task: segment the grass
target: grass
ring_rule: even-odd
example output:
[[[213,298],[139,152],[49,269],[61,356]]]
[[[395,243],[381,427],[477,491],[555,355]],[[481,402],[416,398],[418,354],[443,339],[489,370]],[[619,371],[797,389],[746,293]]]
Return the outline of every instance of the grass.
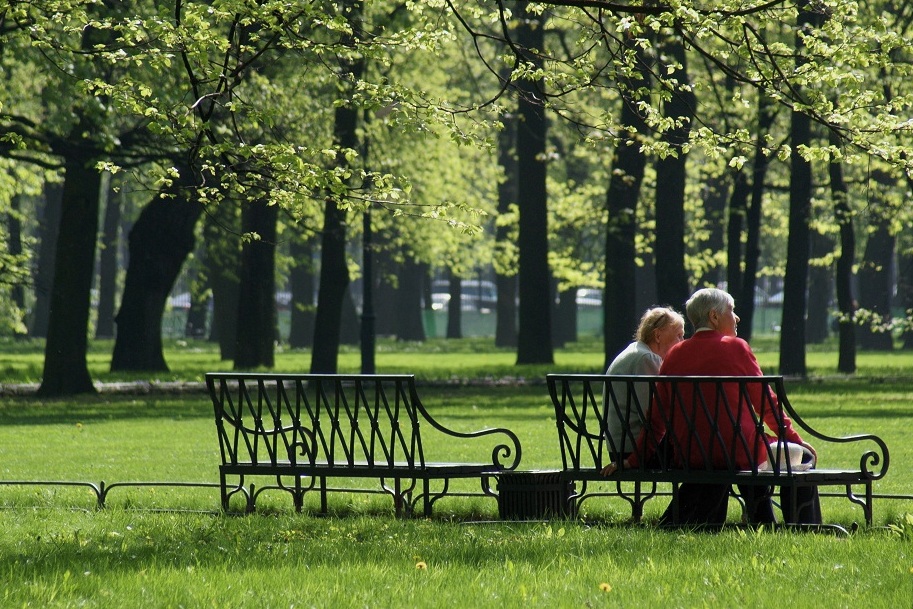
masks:
[[[212,488],[119,487],[111,490],[105,510],[96,510],[93,493],[84,488],[48,486],[0,486],[0,576],[4,579],[1,607],[532,607],[646,606],[681,607],[766,606],[772,602],[818,607],[913,607],[913,500],[875,500],[876,525],[846,536],[732,528],[713,534],[628,525],[625,505],[615,499],[595,499],[585,505],[584,520],[535,523],[497,522],[497,506],[491,498],[457,497],[438,501],[433,519],[396,520],[388,497],[339,493],[330,496],[331,516],[316,516],[316,501],[309,498],[305,514],[294,514],[287,496],[269,493],[258,500],[258,514],[231,517],[218,512],[218,491]],[[203,394],[126,396],[105,394],[58,400],[7,397],[0,401],[0,480],[151,481],[215,482],[218,453],[208,400]],[[536,381],[512,366],[513,355],[469,341],[431,353],[411,344],[377,354],[384,372],[411,371],[426,379],[419,388],[428,408],[446,424],[461,431],[502,424],[514,430],[522,440],[524,468],[554,468],[559,460],[548,398],[542,384],[481,386],[431,383],[430,379],[472,379],[483,369],[498,377],[503,369]],[[828,369],[834,353],[814,352],[808,355],[821,376],[807,382],[789,382],[792,402],[813,425],[830,434],[873,432],[885,438],[892,451],[891,470],[875,492],[913,495],[913,450],[906,431],[913,409],[913,379],[903,378],[913,361],[908,354],[860,355],[861,378],[843,379]],[[166,356],[175,371],[168,380],[196,380],[206,369],[224,368],[211,347],[173,344]],[[599,368],[599,350],[579,345],[556,355],[556,369]],[[11,348],[0,365],[18,382],[24,382],[41,357]],[[848,526],[862,515],[843,498],[824,498],[825,518]],[[305,370],[307,361],[304,353],[281,353],[277,370]],[[103,371],[109,348],[96,344],[91,359],[97,380],[111,380]],[[855,456],[829,447],[821,460],[838,463]],[[656,518],[666,504],[663,498],[648,503],[647,519]],[[762,366],[769,370],[777,354],[758,348]],[[358,353],[344,353],[340,360],[357,371]],[[433,445],[428,450],[463,449]]]

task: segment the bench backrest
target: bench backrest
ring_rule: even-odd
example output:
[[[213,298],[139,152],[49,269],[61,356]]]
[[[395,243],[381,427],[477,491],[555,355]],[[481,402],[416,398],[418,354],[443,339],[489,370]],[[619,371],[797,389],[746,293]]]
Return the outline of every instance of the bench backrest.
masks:
[[[412,375],[303,375],[224,373],[207,373],[206,381],[213,404],[223,463],[275,464],[279,463],[349,465],[364,463],[375,466],[391,466],[396,462],[418,467],[425,464],[419,423],[420,414]]]
[[[546,377],[556,414],[556,423],[564,470],[599,470],[613,460],[613,455],[635,452],[637,434],[631,427],[649,426],[649,409],[658,407],[662,424],[670,431],[662,444],[657,444],[649,433],[643,451],[657,456],[649,465],[642,457],[640,468],[667,470],[757,470],[760,456],[779,473],[790,474],[793,466],[768,442],[786,441],[786,417],[792,420],[792,427],[808,441],[821,440],[836,442],[871,441],[874,447],[864,451],[860,459],[860,470],[873,478],[880,478],[886,473],[888,462],[887,446],[876,436],[861,435],[838,438],[826,436],[808,426],[795,412],[788,400],[782,376],[738,377],[697,377],[553,374]],[[609,416],[631,422],[614,435],[609,433],[606,421]],[[872,466],[881,464],[880,471],[872,471]]]

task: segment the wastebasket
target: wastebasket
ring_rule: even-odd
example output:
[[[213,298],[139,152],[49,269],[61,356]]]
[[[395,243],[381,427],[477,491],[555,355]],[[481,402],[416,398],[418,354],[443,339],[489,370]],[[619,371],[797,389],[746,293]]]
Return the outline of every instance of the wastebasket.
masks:
[[[502,520],[540,520],[550,518],[572,518],[576,516],[576,508],[568,502],[575,489],[574,482],[562,480],[560,472],[551,471],[506,472],[498,476],[498,499],[499,515]]]

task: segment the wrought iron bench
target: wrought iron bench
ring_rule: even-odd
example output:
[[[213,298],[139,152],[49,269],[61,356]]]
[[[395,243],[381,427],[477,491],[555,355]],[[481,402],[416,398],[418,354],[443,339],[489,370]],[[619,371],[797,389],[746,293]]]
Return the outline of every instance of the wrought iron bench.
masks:
[[[220,477],[222,509],[228,511],[231,497],[239,493],[244,496],[248,513],[254,511],[258,495],[269,488],[290,493],[296,510],[301,511],[305,493],[317,489],[322,513],[327,511],[327,492],[333,490],[326,485],[329,478],[378,479],[380,488],[356,490],[391,494],[397,515],[412,513],[421,501],[424,515],[430,516],[433,503],[449,493],[451,480],[479,478],[482,494],[498,498],[490,483],[493,475],[517,468],[521,454],[520,442],[509,429],[495,428],[463,433],[446,428],[430,415],[419,398],[413,375],[329,375],[234,373],[206,373],[206,382],[213,404],[221,454]],[[432,461],[426,458],[427,431],[437,435],[435,449],[444,449],[463,439],[474,448],[483,443],[490,452],[490,459],[472,463]],[[274,481],[262,487],[245,486],[245,479],[253,476],[267,477]],[[431,480],[439,481],[441,488],[431,489]]]
[[[796,413],[788,398],[782,376],[744,377],[696,377],[547,374],[547,385],[555,409],[564,480],[575,483],[575,490],[569,497],[568,513],[575,513],[583,501],[596,496],[619,496],[630,504],[635,522],[641,519],[645,502],[658,494],[658,484],[670,485],[673,505],[680,485],[687,482],[786,487],[792,489],[793,503],[799,487],[842,486],[849,501],[862,507],[867,525],[872,523],[873,483],[886,475],[889,464],[889,451],[882,439],[871,434],[831,437],[814,429]],[[719,462],[710,463],[708,446],[701,446],[696,452],[704,455],[704,464],[674,465],[688,460],[674,456],[695,455],[694,445],[681,446],[670,432],[662,446],[643,444],[643,452],[651,451],[660,458],[649,467],[641,463],[636,467],[619,470],[610,477],[601,475],[601,469],[612,461],[610,456],[634,452],[637,438],[627,424],[628,417],[645,425],[649,420],[648,405],[660,403],[666,428],[671,429],[674,417],[682,417],[676,422],[694,430],[694,412],[685,406],[694,404],[700,413],[714,419],[719,412],[718,405],[728,403],[751,413],[753,423],[763,436],[763,414],[772,412],[777,422],[774,432],[779,440],[784,440],[783,413],[792,419],[794,429],[816,449],[824,467],[801,471],[765,442],[769,464],[747,470],[736,467],[733,448],[721,470]],[[830,454],[835,444],[858,444],[860,451],[858,464],[833,469]],[[608,438],[606,421],[609,413],[625,422],[620,439]]]

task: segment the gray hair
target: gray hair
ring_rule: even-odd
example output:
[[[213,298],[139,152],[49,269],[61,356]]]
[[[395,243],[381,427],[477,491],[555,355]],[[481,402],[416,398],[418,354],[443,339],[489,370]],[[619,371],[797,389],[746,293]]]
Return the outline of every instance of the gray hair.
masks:
[[[642,317],[635,333],[634,339],[645,343],[649,343],[653,339],[655,331],[665,327],[674,323],[680,323],[684,326],[684,320],[681,314],[669,307],[651,307],[645,312]]]
[[[720,314],[725,314],[730,307],[734,307],[735,302],[732,296],[726,291],[714,288],[705,288],[697,291],[692,295],[686,303],[686,312],[688,317],[695,329],[709,326],[709,317],[711,312],[715,311]]]

